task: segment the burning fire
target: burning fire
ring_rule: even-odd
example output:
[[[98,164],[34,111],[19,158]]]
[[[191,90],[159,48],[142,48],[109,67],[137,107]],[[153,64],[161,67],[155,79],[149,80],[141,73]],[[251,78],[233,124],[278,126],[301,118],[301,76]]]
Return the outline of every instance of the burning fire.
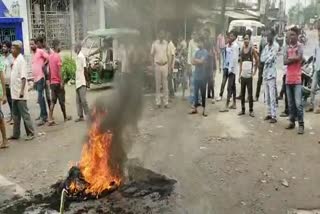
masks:
[[[106,116],[106,112],[99,112],[95,110],[93,113],[93,121],[91,127],[89,131],[89,138],[87,143],[83,147],[82,152],[81,159],[78,165],[84,180],[87,184],[85,188],[84,193],[88,195],[97,196],[104,192],[112,189],[119,186],[121,182],[121,174],[119,168],[112,165],[111,160],[111,147],[113,135],[111,131],[107,131],[106,133],[102,133],[100,130],[101,119]],[[75,193],[82,189],[81,185],[74,181],[69,184],[69,191]]]

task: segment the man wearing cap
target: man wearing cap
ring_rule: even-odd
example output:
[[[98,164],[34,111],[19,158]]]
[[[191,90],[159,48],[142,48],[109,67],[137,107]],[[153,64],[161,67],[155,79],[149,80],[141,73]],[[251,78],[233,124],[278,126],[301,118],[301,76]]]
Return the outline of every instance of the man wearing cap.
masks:
[[[34,130],[33,126],[27,105],[28,92],[27,81],[27,64],[21,52],[22,46],[22,41],[14,41],[12,44],[12,53],[14,60],[12,65],[10,85],[11,87],[11,94],[13,102],[12,110],[14,123],[13,130],[13,135],[8,140],[18,140],[20,137],[20,128],[21,118],[23,119],[25,126],[27,136],[25,140],[29,141],[30,140],[34,139]]]

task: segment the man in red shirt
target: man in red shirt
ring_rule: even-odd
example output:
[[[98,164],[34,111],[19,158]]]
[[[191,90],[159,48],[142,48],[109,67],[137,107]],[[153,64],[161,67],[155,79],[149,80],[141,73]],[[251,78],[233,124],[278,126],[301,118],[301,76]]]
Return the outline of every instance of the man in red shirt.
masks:
[[[49,126],[55,125],[55,123],[53,119],[53,113],[55,105],[58,99],[63,114],[64,120],[65,122],[71,120],[72,118],[66,114],[65,99],[64,81],[63,81],[61,69],[62,67],[62,62],[61,58],[59,54],[60,50],[60,41],[58,40],[54,40],[53,43],[53,51],[49,57],[49,66],[51,95],[52,101],[50,106],[49,121]]]
[[[30,47],[33,53],[32,58],[32,69],[35,86],[37,90],[38,94],[38,101],[40,108],[40,118],[41,120],[38,125],[40,126],[43,125],[47,122],[48,116],[46,102],[44,96],[45,84],[45,76],[43,70],[44,67],[48,62],[49,55],[44,51],[41,49],[37,48],[36,42],[35,38],[30,41]]]
[[[286,129],[290,130],[295,128],[295,123],[297,119],[299,124],[298,134],[304,134],[304,109],[302,99],[302,83],[301,76],[302,72],[301,68],[301,64],[303,57],[303,48],[298,42],[299,29],[297,27],[293,27],[290,31],[290,43],[284,55],[284,64],[287,65],[286,84],[286,89],[288,98],[290,119],[290,123]]]

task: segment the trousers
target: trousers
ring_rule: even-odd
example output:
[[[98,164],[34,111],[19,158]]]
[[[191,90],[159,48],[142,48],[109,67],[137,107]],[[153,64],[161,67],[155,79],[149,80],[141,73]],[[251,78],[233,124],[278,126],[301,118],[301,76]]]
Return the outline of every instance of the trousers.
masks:
[[[168,81],[168,65],[161,66],[156,64],[155,65],[155,73],[156,91],[156,105],[161,105],[161,86],[163,90],[163,99],[164,105],[168,105],[169,100]]]
[[[245,112],[245,104],[246,94],[246,90],[248,91],[249,107],[249,111],[252,112],[253,112],[253,79],[252,77],[250,78],[241,77],[241,101],[242,111]]]
[[[277,116],[277,112],[276,105],[277,107],[276,101],[277,103],[276,92],[276,78],[271,78],[273,79],[265,80],[264,86],[265,84],[265,96],[267,107],[267,115],[270,116],[275,119]]]

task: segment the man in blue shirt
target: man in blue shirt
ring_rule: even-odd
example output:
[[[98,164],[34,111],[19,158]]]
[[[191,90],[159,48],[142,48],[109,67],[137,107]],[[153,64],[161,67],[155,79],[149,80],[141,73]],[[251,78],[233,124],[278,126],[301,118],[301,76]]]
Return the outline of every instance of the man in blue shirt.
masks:
[[[203,111],[202,115],[207,118],[207,115],[205,111],[206,103],[206,67],[209,55],[208,51],[204,48],[204,43],[203,38],[199,38],[198,45],[199,49],[196,53],[194,59],[193,57],[192,63],[195,67],[194,78],[194,92],[195,100],[199,100],[199,91],[200,91],[202,99],[202,103]],[[195,102],[191,114],[196,114],[198,113],[197,108],[198,107],[196,102]]]

